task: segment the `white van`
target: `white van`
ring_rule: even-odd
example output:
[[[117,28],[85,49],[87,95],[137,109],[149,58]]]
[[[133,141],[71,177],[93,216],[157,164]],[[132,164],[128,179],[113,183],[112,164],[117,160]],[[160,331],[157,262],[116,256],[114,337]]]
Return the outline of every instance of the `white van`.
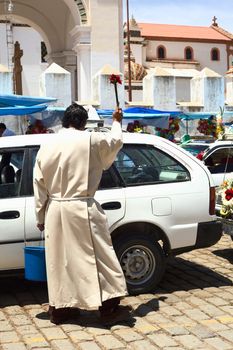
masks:
[[[104,172],[95,197],[101,204],[107,215],[113,243],[127,280],[128,287],[131,294],[153,291],[163,275],[165,269],[167,257],[172,254],[176,254],[210,246],[214,244],[221,238],[222,228],[215,215],[215,191],[213,181],[207,168],[196,158],[171,142],[159,137],[149,135],[124,133],[124,145],[111,168]],[[40,144],[48,142],[49,134],[4,137],[0,138],[0,271],[24,269],[24,258],[23,249],[25,240],[36,246],[40,240],[40,233],[36,226],[35,219],[32,177],[34,161]]]

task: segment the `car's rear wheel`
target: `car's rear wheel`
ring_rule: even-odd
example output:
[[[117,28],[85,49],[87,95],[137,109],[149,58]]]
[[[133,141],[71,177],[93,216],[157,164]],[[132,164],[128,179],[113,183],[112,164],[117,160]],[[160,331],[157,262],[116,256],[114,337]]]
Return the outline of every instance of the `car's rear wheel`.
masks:
[[[166,258],[162,248],[161,247],[158,242],[154,241],[151,236],[144,236],[140,234],[133,235],[127,235],[124,237],[114,239],[114,247],[124,273],[126,279],[128,290],[130,294],[135,294],[152,292],[160,281],[164,273],[166,262]]]

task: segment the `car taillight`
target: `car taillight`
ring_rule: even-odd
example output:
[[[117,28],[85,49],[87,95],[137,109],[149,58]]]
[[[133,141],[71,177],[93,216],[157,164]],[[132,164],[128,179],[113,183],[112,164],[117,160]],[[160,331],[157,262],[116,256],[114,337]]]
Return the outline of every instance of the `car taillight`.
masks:
[[[209,209],[209,213],[210,215],[214,215],[215,213],[215,195],[216,197],[215,191],[215,187],[210,187],[210,196]]]

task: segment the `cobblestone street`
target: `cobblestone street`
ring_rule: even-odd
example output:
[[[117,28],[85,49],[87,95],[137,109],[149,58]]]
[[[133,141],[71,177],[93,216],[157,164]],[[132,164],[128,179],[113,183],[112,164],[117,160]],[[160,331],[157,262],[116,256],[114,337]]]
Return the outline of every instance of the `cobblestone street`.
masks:
[[[133,319],[128,323],[122,324],[107,328],[101,326],[96,312],[83,312],[80,318],[73,322],[57,326],[50,323],[46,312],[48,305],[46,285],[26,281],[21,277],[1,277],[0,300],[0,350],[15,350],[38,349],[71,350],[78,349],[82,350],[119,349],[152,350],[160,349],[167,350],[201,349],[206,350],[214,349],[223,350],[233,350],[233,243],[229,236],[224,236],[219,243],[211,248],[184,254],[169,260],[165,276],[155,293],[125,298],[121,303],[133,306]]]

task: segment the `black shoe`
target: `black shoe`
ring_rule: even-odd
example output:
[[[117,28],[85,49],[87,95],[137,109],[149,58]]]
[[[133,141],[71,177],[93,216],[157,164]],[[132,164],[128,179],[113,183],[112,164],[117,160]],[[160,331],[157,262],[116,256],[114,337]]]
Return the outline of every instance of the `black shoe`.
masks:
[[[79,316],[80,314],[80,312],[78,308],[72,308],[66,307],[68,308],[63,308],[55,309],[55,307],[53,307],[49,306],[48,315],[49,313],[50,318],[50,322],[55,324],[57,325],[66,322],[67,320],[75,318]]]
[[[100,313],[100,317],[101,323],[105,326],[112,326],[116,324],[129,321],[131,318],[131,314],[132,308],[129,306],[118,306],[113,310],[115,311],[111,311],[108,313]]]

